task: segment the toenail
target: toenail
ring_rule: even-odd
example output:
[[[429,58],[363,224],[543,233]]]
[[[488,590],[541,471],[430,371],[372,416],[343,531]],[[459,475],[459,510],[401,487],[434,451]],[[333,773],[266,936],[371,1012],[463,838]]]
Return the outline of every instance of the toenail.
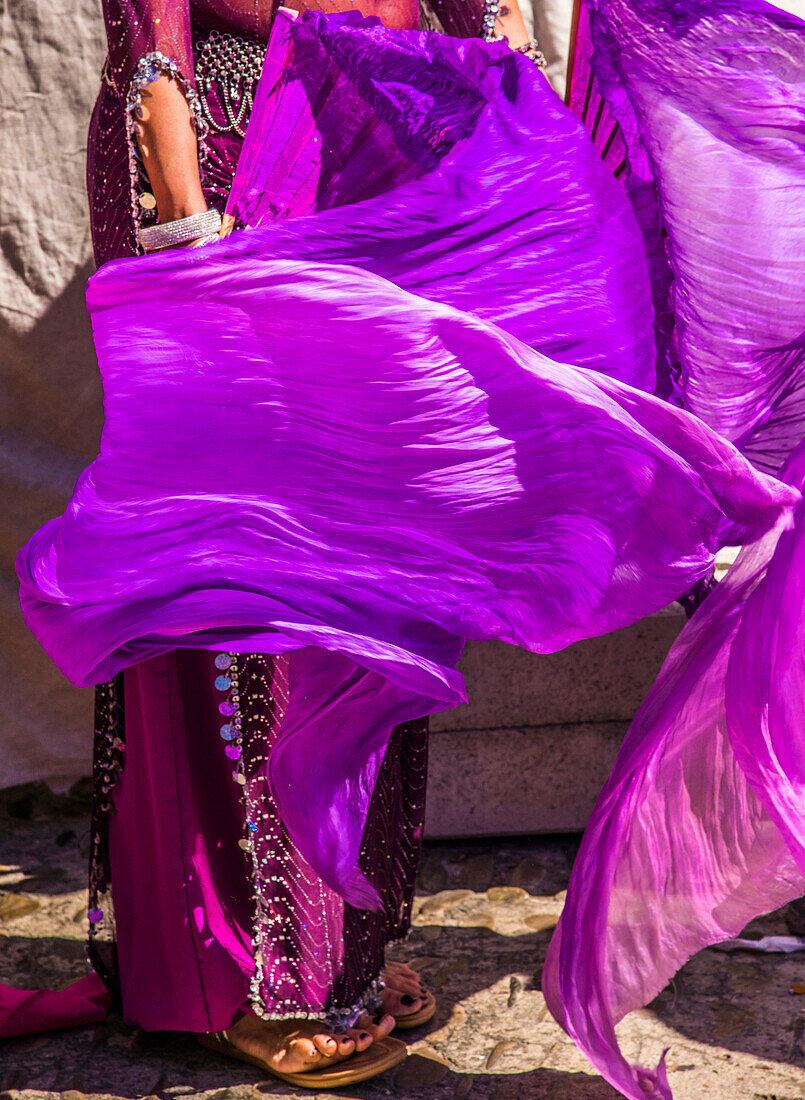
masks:
[[[360,1038],[365,1039],[366,1039],[370,1038],[370,1034],[367,1032],[361,1032],[360,1034]]]
[[[408,1006],[414,1004],[415,998],[407,994],[401,997],[400,1000],[401,1004]]]
[[[373,1016],[372,1021],[376,1026],[382,1024],[386,1014],[382,1012],[379,1012]]]

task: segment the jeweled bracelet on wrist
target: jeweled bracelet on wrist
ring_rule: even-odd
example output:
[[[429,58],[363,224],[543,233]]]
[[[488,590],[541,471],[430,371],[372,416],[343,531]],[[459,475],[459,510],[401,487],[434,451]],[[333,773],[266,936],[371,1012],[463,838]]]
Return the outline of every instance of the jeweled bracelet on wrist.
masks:
[[[535,64],[538,68],[545,68],[547,64],[546,58],[539,48],[536,38],[531,38],[527,43],[515,48],[515,52],[520,52]]]
[[[146,253],[188,243],[200,237],[217,233],[221,226],[221,215],[216,209],[206,211],[171,221],[141,228],[137,234],[138,243]]]

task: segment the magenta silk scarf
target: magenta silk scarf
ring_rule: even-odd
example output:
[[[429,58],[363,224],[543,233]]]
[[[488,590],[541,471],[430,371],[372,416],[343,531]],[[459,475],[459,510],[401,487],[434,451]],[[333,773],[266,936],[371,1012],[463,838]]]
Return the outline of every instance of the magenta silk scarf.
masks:
[[[75,683],[95,683],[134,663],[178,647],[273,653],[314,646],[323,656],[296,697],[268,771],[283,818],[300,850],[326,881],[356,905],[377,903],[355,865],[372,785],[391,728],[401,720],[454,704],[465,697],[456,662],[464,638],[501,639],[543,653],[621,626],[667,604],[707,573],[727,527],[746,542],[740,563],[683,634],[632,729],[585,838],[544,978],[549,1007],[608,1080],[629,1097],[671,1096],[663,1073],[631,1068],[618,1052],[613,1022],[652,996],[690,952],[737,931],[746,919],[800,892],[796,708],[802,689],[799,455],[780,482],[760,472],[710,426],[648,392],[655,388],[657,269],[640,203],[630,203],[582,130],[526,59],[500,46],[386,29],[371,20],[309,16],[277,20],[229,209],[251,227],[209,248],[109,263],[89,282],[88,299],[104,388],[106,418],[99,457],[81,477],[66,513],[38,531],[17,558],[24,614],[45,649]],[[344,705],[319,714],[317,699],[332,696],[333,669],[343,680]],[[680,336],[669,323],[661,348],[661,372]],[[775,25],[772,8],[751,8],[759,32]],[[355,119],[350,142],[338,137],[336,122]],[[756,642],[776,629],[786,649]],[[727,318],[712,330],[728,344]],[[695,219],[697,193],[682,196]],[[803,293],[792,267],[790,294]]]

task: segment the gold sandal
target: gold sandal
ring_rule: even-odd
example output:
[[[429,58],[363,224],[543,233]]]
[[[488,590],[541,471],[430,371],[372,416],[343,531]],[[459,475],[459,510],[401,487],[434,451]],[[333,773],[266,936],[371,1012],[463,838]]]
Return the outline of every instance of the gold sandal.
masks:
[[[374,1041],[365,1051],[353,1053],[334,1065],[317,1070],[289,1073],[276,1069],[259,1057],[240,1050],[229,1039],[224,1031],[210,1034],[201,1034],[196,1037],[202,1045],[224,1055],[253,1065],[291,1085],[317,1090],[338,1088],[359,1083],[387,1071],[402,1062],[408,1053],[404,1042],[388,1037]]]
[[[428,992],[424,998],[425,1003],[421,1009],[416,1012],[399,1017],[395,1016],[395,1021],[394,1030],[408,1030],[413,1029],[422,1025],[429,1021],[434,1015],[436,1010],[436,1000],[433,994]]]

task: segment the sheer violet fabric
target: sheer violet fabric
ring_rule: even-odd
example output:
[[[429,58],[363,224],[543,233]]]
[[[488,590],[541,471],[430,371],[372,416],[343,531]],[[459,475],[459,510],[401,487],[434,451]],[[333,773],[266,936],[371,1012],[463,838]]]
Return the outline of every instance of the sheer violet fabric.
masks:
[[[805,893],[805,860],[802,849],[803,763],[805,508],[782,511],[774,528],[747,532],[738,561],[685,628],[631,729],[612,775],[598,803],[573,870],[566,906],[542,975],[548,1006],[607,1079],[631,1100],[672,1096],[663,1064],[655,1071],[629,1066],[619,1051],[614,1026],[627,1012],[650,1001],[685,960],[699,948],[737,934],[751,918]],[[595,0],[581,21],[570,104],[584,120],[604,159],[626,187],[646,239],[658,321],[661,386],[739,446],[761,468],[773,470],[800,489],[805,476],[805,358],[801,333],[805,306],[805,165],[801,136],[805,115],[805,25],[761,2],[660,4],[641,1]]]
[[[628,1098],[672,1097],[663,1063],[656,1071],[629,1066],[618,1049],[614,1026],[626,1013],[647,1003],[663,988],[676,969],[701,947],[737,935],[749,920],[805,893],[803,790],[805,671],[802,631],[805,620],[805,506],[784,510],[772,531],[761,528],[749,536],[735,564],[684,629],[635,720],[589,824],[573,870],[566,906],[550,947],[541,982],[549,1008],[606,1078]],[[801,487],[805,478],[805,447],[799,447],[784,475]]]

